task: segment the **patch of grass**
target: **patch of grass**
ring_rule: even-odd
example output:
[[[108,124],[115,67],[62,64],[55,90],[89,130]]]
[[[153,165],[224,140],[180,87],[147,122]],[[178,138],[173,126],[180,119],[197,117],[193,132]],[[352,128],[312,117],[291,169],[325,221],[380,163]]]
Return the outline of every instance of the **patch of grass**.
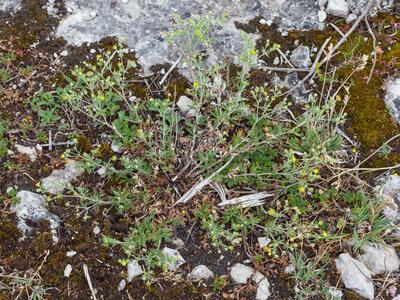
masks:
[[[168,221],[160,223],[156,220],[154,215],[151,215],[135,223],[135,225],[130,228],[130,232],[127,237],[122,240],[123,241],[107,236],[103,236],[103,246],[110,247],[120,246],[128,257],[137,261],[145,263],[147,273],[143,277],[148,278],[152,273],[155,268],[162,268],[165,272],[167,260],[160,248],[163,243],[170,241],[172,236],[171,230],[171,226],[175,221]]]

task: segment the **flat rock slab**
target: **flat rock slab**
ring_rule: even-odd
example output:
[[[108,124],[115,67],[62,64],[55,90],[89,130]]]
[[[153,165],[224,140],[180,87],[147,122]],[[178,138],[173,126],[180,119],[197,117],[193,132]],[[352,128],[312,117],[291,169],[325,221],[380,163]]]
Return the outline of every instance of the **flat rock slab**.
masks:
[[[21,4],[21,0],[0,0],[0,10],[5,11],[7,12],[12,10],[15,9],[19,8]]]
[[[270,285],[268,280],[263,274],[251,267],[243,264],[238,263],[233,266],[231,270],[230,275],[233,281],[238,284],[246,284],[250,279],[257,285],[256,300],[267,300],[270,295],[270,290],[269,292]]]
[[[23,239],[31,231],[31,227],[26,223],[29,221],[35,223],[46,220],[49,221],[52,234],[52,238],[54,243],[58,243],[58,238],[56,230],[60,223],[59,217],[49,212],[47,208],[47,204],[44,196],[39,194],[28,191],[19,191],[16,196],[19,202],[11,207],[11,211],[15,213],[18,219],[18,227],[23,234]]]
[[[76,162],[72,161],[67,163],[63,169],[53,171],[50,176],[42,179],[41,184],[42,188],[47,192],[54,195],[63,192],[67,185],[78,177],[83,174],[84,171],[78,166]]]
[[[382,245],[370,245],[362,247],[364,254],[358,259],[366,264],[369,268],[374,274],[381,274],[393,272],[398,271],[400,263],[399,258],[394,248],[388,246]]]
[[[283,28],[310,29],[322,28],[325,26],[318,19],[318,8],[313,0],[277,0],[255,1],[217,0],[181,0],[177,1],[157,0],[119,0],[115,1],[107,0],[65,0],[65,6],[70,13],[60,22],[55,35],[64,37],[70,44],[79,45],[85,42],[95,42],[104,37],[111,36],[123,37],[130,47],[134,49],[139,57],[139,61],[146,71],[151,65],[173,61],[168,44],[160,33],[170,30],[174,15],[185,17],[208,14],[219,16],[227,13],[229,19],[227,23],[217,36],[218,42],[215,51],[219,59],[237,54],[237,49],[240,44],[240,31],[235,28],[234,21],[245,22],[260,15],[269,20],[276,20]]]
[[[335,260],[336,268],[340,271],[342,280],[346,288],[352,290],[361,296],[367,299],[372,300],[374,299],[374,288],[370,269],[362,262],[353,258],[347,253],[341,253],[339,258]]]

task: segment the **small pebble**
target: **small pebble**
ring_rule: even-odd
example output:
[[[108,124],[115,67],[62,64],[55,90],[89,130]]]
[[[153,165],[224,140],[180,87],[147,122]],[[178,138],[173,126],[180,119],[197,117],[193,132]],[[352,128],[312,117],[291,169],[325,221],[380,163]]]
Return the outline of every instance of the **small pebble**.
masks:
[[[118,287],[118,291],[121,291],[125,289],[126,285],[126,281],[127,280],[123,279],[119,282]]]
[[[72,250],[70,252],[69,250],[66,254],[67,257],[72,257],[76,255],[78,253],[76,251]]]
[[[65,267],[64,272],[64,277],[69,278],[70,275],[72,271],[72,265],[69,264]]]
[[[101,232],[101,230],[99,226],[97,224],[93,229],[94,234],[97,235]]]
[[[66,50],[63,51],[59,54],[64,57],[68,56],[68,51]]]

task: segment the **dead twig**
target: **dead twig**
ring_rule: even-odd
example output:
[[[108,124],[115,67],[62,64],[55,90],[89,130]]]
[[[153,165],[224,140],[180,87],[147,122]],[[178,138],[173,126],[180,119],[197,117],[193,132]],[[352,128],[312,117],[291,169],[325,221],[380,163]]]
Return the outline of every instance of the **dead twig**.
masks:
[[[181,60],[183,56],[184,55],[180,55],[180,56],[170,68],[165,74],[159,83],[160,86],[164,83],[167,78],[171,73],[177,66]]]
[[[220,168],[212,174],[207,178],[199,182],[195,185],[180,198],[172,207],[176,206],[177,204],[186,203],[190,200],[198,193],[207,185],[211,183],[214,177],[224,170],[233,160],[236,156],[237,155],[234,155]]]
[[[366,14],[365,19],[365,23],[367,27],[368,31],[372,38],[373,42],[373,64],[371,68],[369,76],[367,81],[367,85],[369,83],[373,75],[374,70],[376,65],[377,58],[376,43],[376,37],[373,31],[372,30],[368,20],[368,16]]]

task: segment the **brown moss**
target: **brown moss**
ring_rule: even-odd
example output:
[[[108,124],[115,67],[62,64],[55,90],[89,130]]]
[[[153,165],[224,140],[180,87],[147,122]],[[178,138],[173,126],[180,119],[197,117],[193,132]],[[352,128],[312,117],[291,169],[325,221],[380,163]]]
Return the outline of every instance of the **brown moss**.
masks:
[[[93,147],[91,142],[87,137],[83,135],[79,135],[77,138],[77,144],[76,144],[78,151],[82,152],[83,153],[89,153],[91,152]]]
[[[17,226],[16,225],[16,221],[11,220],[9,217],[6,217],[2,216],[3,219],[1,220],[0,221],[0,257],[2,256],[1,253],[2,254],[11,249],[13,246],[18,240],[22,235]]]
[[[109,159],[113,156],[114,152],[112,150],[110,145],[108,144],[101,144],[98,149],[97,156],[103,160],[107,160]]]

